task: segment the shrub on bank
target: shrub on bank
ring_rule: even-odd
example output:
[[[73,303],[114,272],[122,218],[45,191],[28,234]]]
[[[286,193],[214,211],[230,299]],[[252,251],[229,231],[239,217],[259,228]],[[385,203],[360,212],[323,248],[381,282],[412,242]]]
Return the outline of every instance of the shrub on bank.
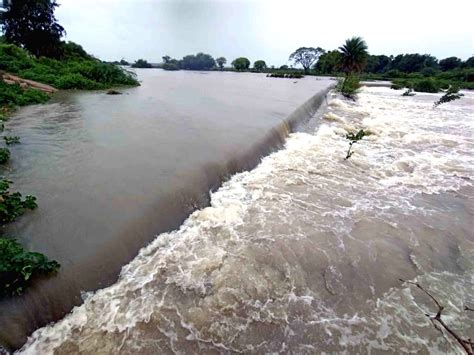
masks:
[[[28,195],[23,199],[21,193],[17,192],[11,193],[9,190],[10,185],[12,182],[5,179],[0,179],[0,225],[14,221],[18,217],[24,214],[27,209],[34,210],[37,206],[36,197]],[[0,149],[6,149],[5,147]]]
[[[355,75],[349,75],[344,78],[345,79],[340,79],[336,87],[336,91],[340,93],[345,97],[353,100],[355,99],[355,95],[358,93],[360,86],[359,78]]]
[[[414,82],[413,89],[418,92],[436,93],[439,92],[440,88],[440,84],[432,78],[429,78],[417,81]]]
[[[8,72],[16,74],[23,78],[37,81],[48,84],[60,89],[103,89],[118,85],[131,86],[139,85],[134,74],[116,65],[108,63],[104,63],[87,54],[79,45],[70,42],[66,44],[65,56],[63,60],[59,60],[48,58],[35,58],[22,49],[10,44],[0,44],[0,70],[4,70]]]
[[[25,89],[21,88],[18,84],[7,84],[1,81],[0,82],[0,106],[6,106],[11,105],[22,106],[30,104],[42,103],[47,101],[49,99],[49,95],[41,91],[29,88],[30,89]]]

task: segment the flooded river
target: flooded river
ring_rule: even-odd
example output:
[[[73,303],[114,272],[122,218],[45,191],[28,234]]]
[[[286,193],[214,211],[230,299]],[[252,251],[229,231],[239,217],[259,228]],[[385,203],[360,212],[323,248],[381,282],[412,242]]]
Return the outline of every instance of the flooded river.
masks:
[[[151,354],[278,353],[311,354],[323,352],[376,353],[462,353],[454,340],[439,333],[424,314],[437,310],[424,294],[398,279],[416,280],[432,292],[446,307],[444,320],[463,336],[473,336],[474,318],[462,308],[474,305],[474,122],[473,118],[474,94],[468,93],[460,100],[433,109],[433,103],[440,95],[418,94],[414,97],[402,97],[401,92],[383,88],[365,88],[356,103],[329,97],[328,112],[306,131],[291,134],[283,149],[266,157],[255,169],[235,175],[212,195],[210,207],[196,211],[175,231],[160,234],[123,269],[118,282],[97,292],[84,295],[85,303],[57,323],[36,331],[22,350],[26,353],[78,353]],[[368,129],[372,134],[355,144],[353,157],[344,161],[348,145],[345,133]],[[125,185],[122,192],[129,194]]]
[[[236,172],[255,167],[262,157],[282,146],[292,126],[307,121],[322,101],[326,90],[333,82],[329,80],[311,77],[300,80],[266,78],[264,74],[209,72],[168,72],[160,70],[138,70],[141,87],[121,90],[123,95],[110,96],[102,92],[59,92],[49,104],[21,108],[9,121],[7,134],[21,136],[21,144],[11,146],[12,159],[2,173],[15,182],[12,189],[38,196],[39,208],[19,219],[4,231],[6,235],[15,236],[29,249],[41,252],[61,263],[59,275],[38,281],[21,297],[0,301],[0,343],[10,348],[21,346],[32,331],[62,317],[75,306],[82,303],[81,292],[95,290],[111,284],[116,280],[122,266],[127,263],[158,234],[178,228],[193,210],[209,204],[209,193]]]

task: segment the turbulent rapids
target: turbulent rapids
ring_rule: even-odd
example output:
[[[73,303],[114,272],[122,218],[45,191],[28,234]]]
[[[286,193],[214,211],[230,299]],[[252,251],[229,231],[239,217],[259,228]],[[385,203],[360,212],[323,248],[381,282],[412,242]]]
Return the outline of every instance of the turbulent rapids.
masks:
[[[316,130],[291,134],[285,148],[267,157],[253,170],[235,175],[211,196],[211,205],[192,214],[178,230],[160,235],[123,268],[119,280],[110,287],[83,296],[85,301],[59,322],[37,330],[20,351],[32,354],[107,353],[140,354],[191,353],[256,353],[383,352],[461,352],[454,340],[439,333],[424,314],[435,311],[429,299],[398,279],[418,280],[446,305],[445,320],[462,335],[472,335],[474,320],[463,309],[465,305],[474,306],[474,185],[474,122],[473,118],[474,94],[468,93],[460,100],[433,109],[433,103],[440,95],[418,94],[414,97],[401,97],[401,92],[383,88],[364,88],[357,102],[343,101],[334,96],[329,98],[328,108]],[[345,135],[360,129],[368,130],[371,134],[355,144],[353,157],[344,161],[348,145]]]

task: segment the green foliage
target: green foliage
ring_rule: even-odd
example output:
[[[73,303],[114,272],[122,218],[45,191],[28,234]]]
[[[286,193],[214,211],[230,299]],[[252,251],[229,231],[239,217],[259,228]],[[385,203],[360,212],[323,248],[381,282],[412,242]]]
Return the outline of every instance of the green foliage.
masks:
[[[370,133],[362,129],[355,133],[351,132],[346,135],[346,139],[350,140],[349,147],[349,148],[346,154],[345,160],[349,159],[353,154],[354,152],[351,151],[353,144],[361,140],[366,136],[370,135]]]
[[[417,81],[415,81],[413,85],[413,89],[418,92],[436,93],[439,91],[440,87],[439,83],[432,78],[428,78]]]
[[[0,164],[5,164],[10,158],[10,152],[8,148],[0,148]]]
[[[258,71],[262,71],[266,69],[267,67],[266,62],[262,60],[256,60],[254,64],[254,69]]]
[[[240,57],[238,58],[237,58],[231,63],[234,68],[238,71],[243,71],[248,69],[250,65],[250,61],[246,58],[244,57]]]
[[[317,73],[324,74],[333,74],[339,71],[341,63],[342,56],[340,52],[336,50],[332,50],[334,51],[329,51],[321,55],[319,59],[315,65],[314,68]]]
[[[152,68],[152,65],[145,60],[143,59],[138,59],[138,60],[130,66],[133,68]]]
[[[220,57],[216,59],[216,62],[220,69],[222,70],[224,67],[224,66],[227,62],[226,58],[222,57]]]
[[[22,106],[30,104],[43,103],[49,99],[49,95],[41,91],[34,89],[23,89],[17,84],[7,84],[1,81],[0,82],[0,106],[9,105],[13,105]]]
[[[208,70],[215,67],[216,63],[212,56],[208,54],[202,53],[198,53],[195,55],[188,55],[183,58],[180,62],[180,68],[187,70]]]
[[[28,195],[22,200],[22,194],[18,192],[11,193],[9,190],[10,184],[13,182],[2,178],[0,181],[0,224],[8,223],[14,221],[18,217],[24,214],[26,209],[35,209],[37,206],[36,197]]]
[[[60,266],[59,262],[49,260],[41,253],[26,251],[16,240],[4,237],[0,237],[0,296],[8,296],[21,294],[32,278],[38,275],[56,272]]]
[[[461,98],[464,95],[461,93],[459,93],[459,87],[453,86],[447,90],[447,91],[441,98],[434,103],[434,107],[436,107],[442,104],[456,100]]]
[[[164,63],[162,66],[162,69],[172,71],[180,70],[180,69],[177,64],[169,62],[168,63]]]
[[[455,69],[461,66],[462,62],[461,59],[458,58],[453,56],[454,57],[450,57],[440,60],[439,63],[440,68],[442,71],[446,71],[450,70]]]
[[[85,51],[82,46],[73,42],[69,41],[70,42],[62,42],[61,45],[62,51],[62,55],[63,59],[77,59],[79,58],[89,60],[94,59],[93,56],[92,56]]]
[[[0,69],[17,74],[23,78],[37,81],[49,84],[59,89],[105,89],[114,86],[123,85],[132,86],[138,84],[134,74],[116,65],[102,62],[89,56],[80,46],[71,42],[64,44],[65,48],[65,57],[62,61],[49,58],[43,58],[36,59],[28,55],[27,52],[15,46],[9,45],[0,45]],[[38,101],[42,97],[36,98],[38,102],[44,102],[45,95],[42,100]],[[26,95],[31,96],[32,92]],[[0,105],[2,104],[0,96]],[[20,103],[14,103],[20,105]]]
[[[346,40],[345,44],[339,48],[341,55],[341,67],[344,72],[348,73],[359,72],[363,69],[366,64],[368,55],[366,42],[360,37],[353,37]]]
[[[5,136],[3,137],[5,141],[5,142],[7,145],[18,144],[20,143],[20,137],[16,136]]]
[[[34,65],[34,59],[24,50],[14,45],[10,44],[0,44],[0,70],[3,70],[15,73],[19,72],[20,70],[29,68]]]
[[[57,23],[54,13],[55,9],[58,5],[55,0],[13,0],[7,7],[6,11],[0,14],[0,23],[7,42],[20,46],[26,49],[35,56],[60,57],[62,54],[62,49],[60,39],[65,32],[63,27]]]
[[[345,97],[350,99],[355,100],[355,96],[358,92],[360,85],[359,78],[355,75],[347,75],[344,79],[340,79],[336,87],[336,92],[340,93]]]
[[[296,50],[289,56],[289,60],[293,62],[302,66],[306,74],[308,74],[310,68],[325,52],[325,50],[319,47],[316,48],[312,47],[301,47]]]

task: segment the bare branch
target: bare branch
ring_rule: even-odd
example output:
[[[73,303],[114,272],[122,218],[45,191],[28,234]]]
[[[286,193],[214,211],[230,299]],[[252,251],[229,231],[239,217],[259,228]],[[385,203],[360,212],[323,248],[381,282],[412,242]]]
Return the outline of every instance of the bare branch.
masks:
[[[435,321],[439,323],[462,347],[468,355],[473,355],[474,345],[470,338],[466,339],[461,338],[458,334],[454,331],[442,320],[441,315],[444,308],[438,300],[429,292],[418,283],[401,279],[398,280],[415,286],[422,291],[431,298],[431,299],[436,305],[438,309],[436,315],[434,316],[427,314],[426,315],[432,322],[436,329],[441,330],[435,323]],[[465,310],[473,310],[469,307],[465,306]]]

